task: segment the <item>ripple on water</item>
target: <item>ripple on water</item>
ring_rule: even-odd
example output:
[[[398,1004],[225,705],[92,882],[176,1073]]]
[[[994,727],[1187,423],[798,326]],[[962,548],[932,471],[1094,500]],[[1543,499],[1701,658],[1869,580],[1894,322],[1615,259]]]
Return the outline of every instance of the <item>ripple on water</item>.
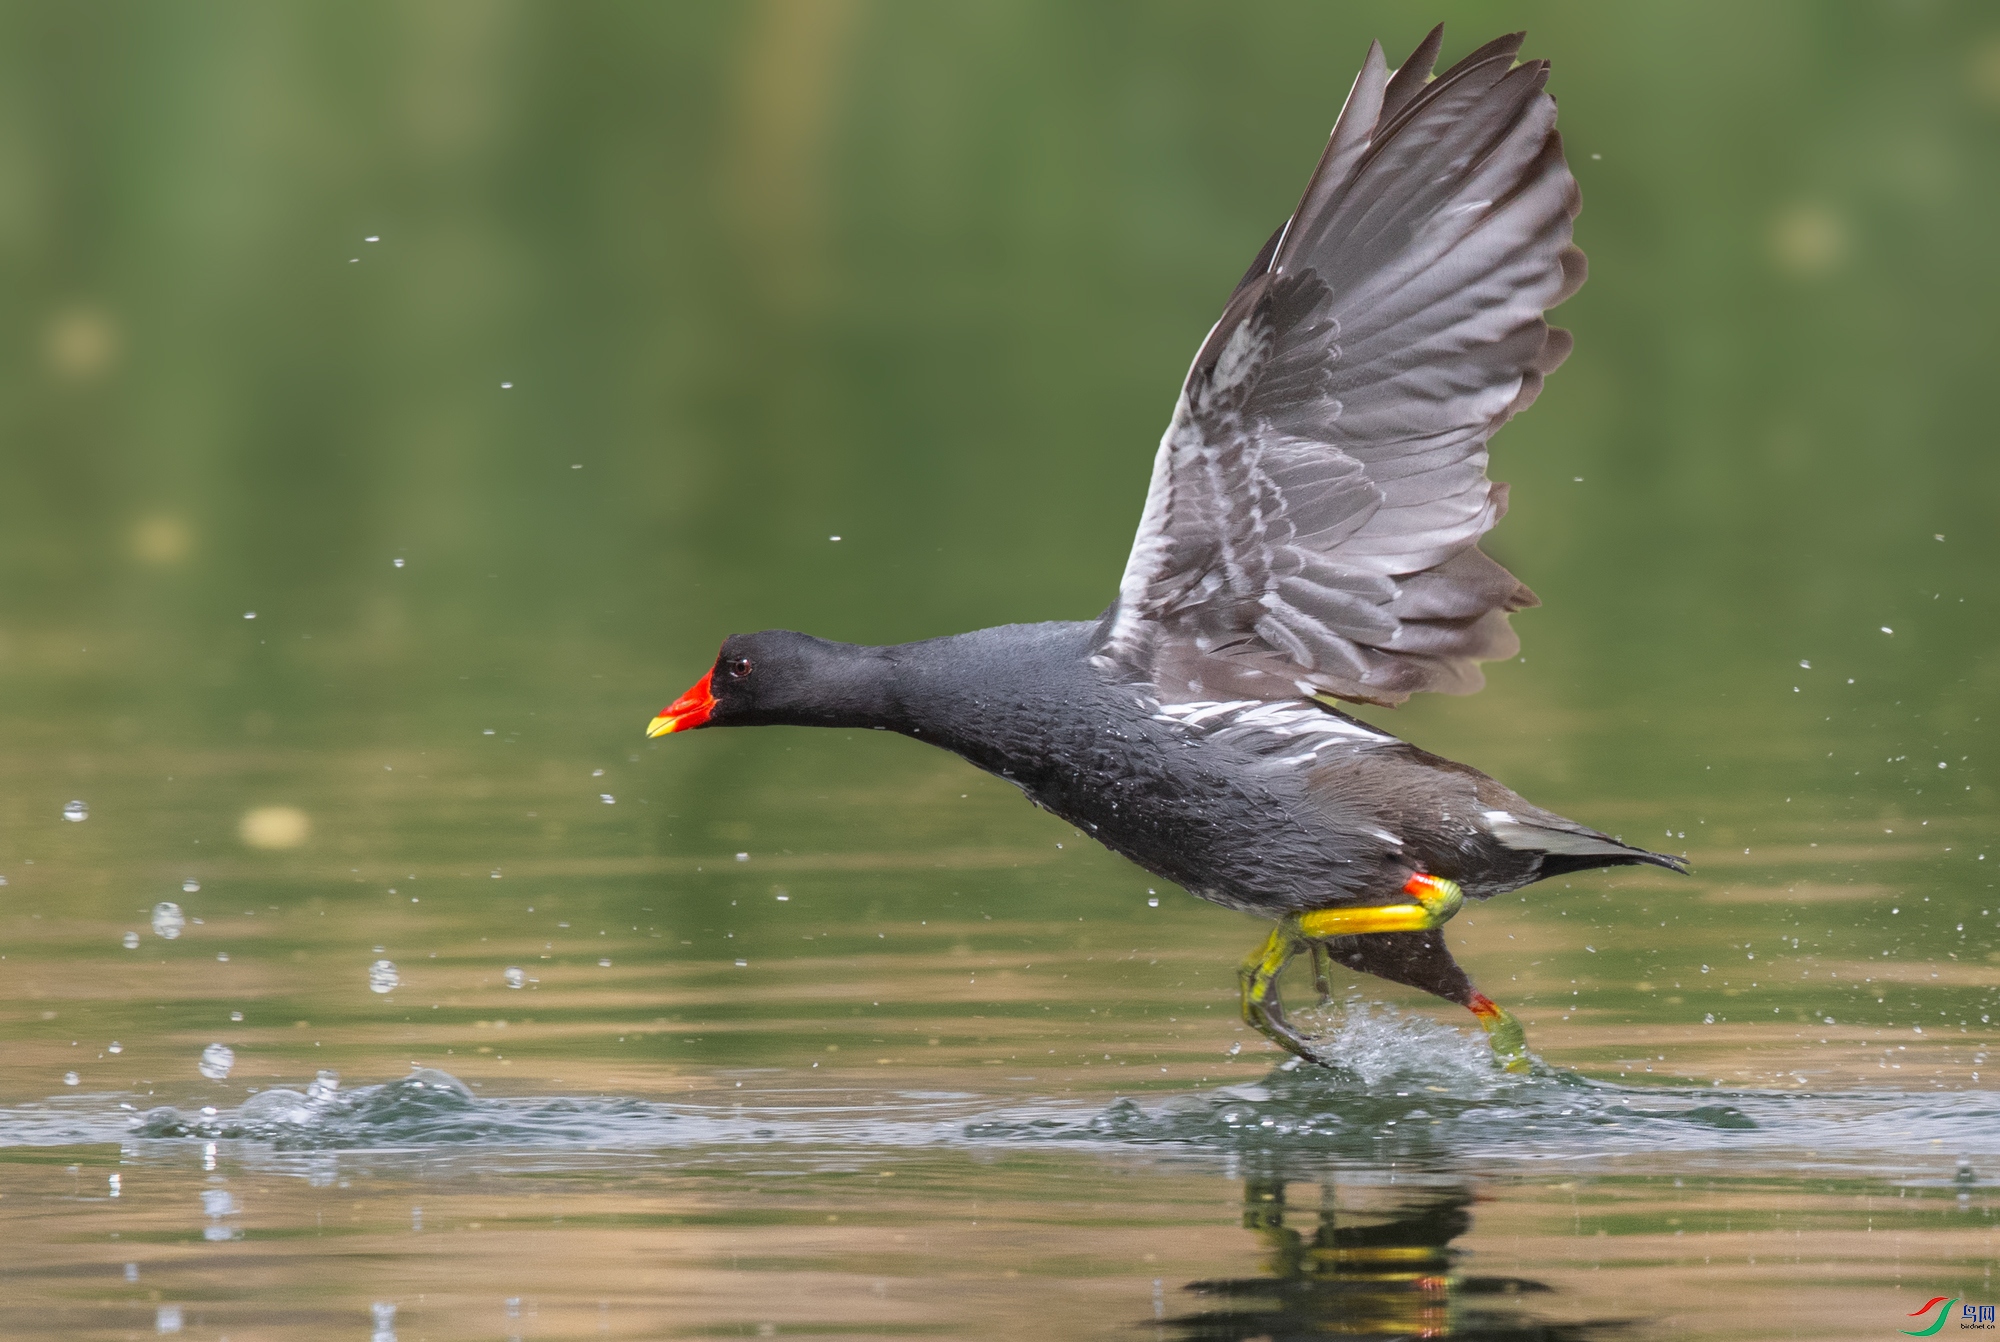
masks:
[[[386,1084],[344,1088],[326,1072],[304,1090],[268,1089],[234,1109],[160,1107],[124,1119],[126,1138],[240,1139],[284,1150],[397,1148],[449,1144],[483,1147],[674,1149],[773,1144],[843,1148],[1010,1147],[1046,1145],[1173,1149],[1217,1155],[1266,1153],[1421,1160],[1432,1158],[1536,1159],[1657,1152],[1810,1151],[1829,1158],[1944,1151],[1984,1163],[2000,1154],[2000,1098],[1983,1094],[1862,1091],[1820,1094],[1603,1084],[1540,1063],[1524,1074],[1498,1068],[1481,1038],[1379,1005],[1355,1008],[1320,1042],[1337,1066],[1283,1065],[1257,1080],[1154,1098],[1120,1097],[1108,1105],[1049,1099],[1021,1102],[965,1093],[777,1091],[714,1105],[609,1097],[482,1098],[447,1072],[422,1067]],[[98,1140],[110,1120],[103,1097],[80,1097],[0,1113],[0,1143]]]
[[[417,1145],[477,1143],[492,1146],[589,1144],[615,1140],[666,1142],[676,1114],[665,1106],[635,1100],[601,1099],[481,1100],[458,1078],[439,1069],[418,1068],[399,1080],[341,1090],[337,1077],[324,1073],[304,1092],[278,1088],[257,1093],[235,1110],[189,1112],[166,1105],[150,1110],[131,1120],[132,1137],[234,1139],[267,1142],[281,1149],[389,1148]]]
[[[1522,1074],[1498,1067],[1482,1037],[1386,1006],[1351,1005],[1336,1027],[1313,1042],[1335,1065],[1324,1069],[1288,1061],[1259,1081],[1184,1094],[1149,1103],[1126,1096],[1089,1115],[1009,1113],[971,1122],[966,1135],[979,1141],[1063,1141],[1195,1147],[1213,1151],[1292,1151],[1367,1158],[1396,1157],[1562,1158],[1655,1151],[1708,1152],[1783,1148],[1852,1155],[1945,1150],[2000,1156],[2000,1097],[1960,1092],[1920,1095],[1878,1092],[1811,1093],[1630,1086],[1599,1082],[1536,1061]]]

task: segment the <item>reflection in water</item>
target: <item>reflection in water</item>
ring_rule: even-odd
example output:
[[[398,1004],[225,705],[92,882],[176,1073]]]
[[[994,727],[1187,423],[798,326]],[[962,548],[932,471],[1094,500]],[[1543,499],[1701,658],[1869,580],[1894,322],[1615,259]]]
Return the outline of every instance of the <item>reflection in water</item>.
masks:
[[[1185,1288],[1214,1302],[1211,1308],[1164,1321],[1172,1337],[1202,1342],[1255,1338],[1408,1337],[1560,1342],[1598,1337],[1625,1326],[1622,1321],[1558,1322],[1537,1317],[1521,1298],[1553,1291],[1547,1284],[1515,1277],[1459,1275],[1452,1270],[1458,1254],[1450,1246],[1471,1228],[1472,1188],[1460,1179],[1412,1187],[1399,1183],[1386,1206],[1366,1185],[1341,1186],[1330,1173],[1320,1185],[1320,1202],[1311,1236],[1287,1222],[1287,1182],[1282,1176],[1245,1179],[1243,1225],[1265,1243],[1267,1276],[1193,1281]]]

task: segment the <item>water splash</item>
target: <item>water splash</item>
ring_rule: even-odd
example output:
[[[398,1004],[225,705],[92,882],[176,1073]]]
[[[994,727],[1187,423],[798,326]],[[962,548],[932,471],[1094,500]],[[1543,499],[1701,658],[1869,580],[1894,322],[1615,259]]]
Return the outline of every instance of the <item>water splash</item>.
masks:
[[[2000,1099],[1981,1092],[1925,1095],[1873,1092],[1823,1094],[1685,1087],[1641,1087],[1599,1082],[1535,1061],[1524,1074],[1498,1067],[1482,1037],[1388,1007],[1356,1003],[1336,1029],[1313,1042],[1335,1065],[1321,1068],[1288,1061],[1259,1080],[1144,1103],[1124,1097],[1091,1114],[1000,1115],[968,1124],[966,1135],[980,1141],[1064,1141],[1192,1147],[1207,1151],[1422,1160],[1437,1158],[1536,1159],[1639,1152],[1809,1149],[1824,1153],[1934,1152],[1936,1143],[2000,1155]]]
[[[421,1067],[400,1080],[345,1089],[333,1072],[323,1072],[303,1091],[272,1088],[231,1109],[161,1107],[122,1119],[89,1094],[0,1111],[0,1143],[51,1145],[130,1138],[190,1138],[261,1143],[280,1151],[429,1147],[684,1151],[774,1144],[829,1149],[1020,1149],[1047,1146],[1159,1151],[1296,1164],[1320,1159],[1457,1163],[1470,1159],[1521,1161],[1627,1154],[1801,1151],[1878,1163],[1895,1156],[1936,1156],[1940,1142],[1971,1163],[2000,1159],[2000,1097],[1981,1092],[1850,1091],[1830,1094],[1600,1083],[1542,1064],[1523,1074],[1498,1068],[1480,1037],[1376,1005],[1355,1011],[1319,1042],[1338,1062],[1333,1068],[1288,1063],[1240,1084],[1095,1102],[1040,1098],[1017,1103],[970,1093],[807,1091],[785,1086],[759,1096],[737,1089],[726,1103],[670,1103],[604,1096],[484,1099],[448,1073]]]
[[[392,992],[400,983],[400,978],[397,968],[393,962],[387,959],[379,959],[372,963],[368,972],[368,984],[370,991],[380,995]]]
[[[202,1052],[197,1069],[202,1076],[213,1081],[220,1081],[227,1078],[234,1066],[235,1054],[231,1048],[218,1042],[209,1044]]]
[[[168,940],[176,939],[181,935],[187,920],[178,903],[163,901],[154,906],[151,916],[151,927],[155,935]]]
[[[89,809],[85,801],[79,799],[69,801],[62,809],[62,818],[70,822],[82,822],[88,819]]]
[[[476,1143],[537,1145],[600,1142],[614,1129],[625,1129],[629,1141],[636,1118],[656,1141],[668,1135],[659,1124],[673,1117],[664,1107],[635,1101],[544,1100],[531,1102],[478,1100],[464,1083],[440,1069],[418,1068],[399,1080],[347,1090],[339,1089],[337,1076],[324,1072],[305,1092],[276,1088],[260,1092],[232,1111],[185,1111],[171,1107],[155,1107],[131,1120],[132,1136],[159,1138],[239,1139],[266,1142],[280,1149],[392,1148],[413,1145]]]

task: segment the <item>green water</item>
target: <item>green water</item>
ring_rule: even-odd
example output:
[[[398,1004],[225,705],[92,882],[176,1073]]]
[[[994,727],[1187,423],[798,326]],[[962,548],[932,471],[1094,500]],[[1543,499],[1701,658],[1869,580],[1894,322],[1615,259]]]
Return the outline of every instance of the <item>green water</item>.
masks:
[[[1883,1337],[1933,1295],[1991,1303],[2000,1140],[1995,781],[2000,467],[1989,443],[2000,182],[2000,23],[1978,5],[923,6],[799,1],[740,6],[0,6],[0,1053],[0,1335],[31,1337],[1075,1336]],[[1521,1017],[1543,1069],[1496,1077],[1463,1014],[1369,980],[1315,1021],[1347,1068],[1294,1072],[1234,1015],[1235,962],[1261,928],[1150,879],[941,752],[876,733],[714,732],[645,743],[644,721],[703,671],[723,634],[774,625],[874,643],[1100,610],[1112,593],[1177,379],[1239,270],[1295,197],[1370,37],[1400,56],[1441,16],[1450,57],[1511,26],[1551,58],[1593,279],[1560,313],[1578,351],[1494,451],[1514,507],[1488,546],[1543,597],[1483,694],[1371,715],[1563,812],[1694,861],[1691,879],[1650,871],[1558,880],[1462,914],[1452,944],[1482,988]]]

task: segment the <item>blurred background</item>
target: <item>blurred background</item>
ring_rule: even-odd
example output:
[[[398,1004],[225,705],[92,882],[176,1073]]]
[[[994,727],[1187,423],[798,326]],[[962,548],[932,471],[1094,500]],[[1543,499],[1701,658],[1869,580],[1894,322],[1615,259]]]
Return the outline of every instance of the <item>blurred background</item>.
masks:
[[[644,742],[646,720],[704,672],[724,634],[778,625],[868,643],[1097,613],[1110,601],[1184,367],[1245,264],[1294,203],[1371,38],[1397,62],[1442,18],[1447,63],[1506,29],[1550,59],[1593,277],[1559,313],[1576,353],[1492,451],[1513,510],[1486,545],[1544,599],[1483,694],[1368,714],[1576,818],[1694,859],[1695,877],[1602,872],[1467,911],[1452,944],[1548,1060],[1628,1083],[1976,1087],[1993,1037],[2000,478],[1993,417],[2000,282],[2000,11],[1973,2],[1048,4],[782,0],[737,4],[257,3],[0,3],[0,1036],[0,1219],[42,1256],[8,1294],[10,1331],[97,1336],[63,1311],[98,1271],[134,1311],[238,1289],[204,1244],[326,1226],[351,1169],[125,1139],[125,1105],[231,1106],[336,1069],[353,1085],[440,1066],[486,1096],[664,1096],[735,1113],[758,1087],[854,1087],[858,1125],[924,1112],[915,1095],[1062,1109],[1139,1091],[1210,1096],[1222,1117],[1160,1139],[1226,1146],[1236,1090],[1275,1061],[1235,1020],[1234,958],[1262,929],[1149,879],[940,751],[876,733],[716,732]],[[603,1240],[514,1240],[510,1267],[422,1261],[411,1234],[491,1219],[508,1159],[376,1169],[366,1227],[403,1294],[470,1290],[489,1313],[538,1271],[587,1326],[671,1244],[707,1269],[702,1300],[649,1296],[661,1319],[745,1320],[753,1303],[879,1323],[1042,1318],[1041,1282],[1071,1276],[1079,1336],[1168,1309],[1159,1283],[1243,1273],[1273,1192],[1195,1169],[1166,1266],[1102,1228],[1142,1212],[1125,1159],[937,1155],[923,1137],[893,1207],[837,1181],[788,1183],[792,1221],[726,1220],[786,1160],[825,1174],[831,1155],[768,1156],[639,1190],[622,1155],[574,1197],[605,1212]],[[1631,1269],[1616,1284],[1573,1192],[1481,1183],[1488,1264],[1545,1265],[1614,1316],[1688,1310],[1700,1335],[1877,1332],[1926,1293],[1888,1310],[1923,1253],[1971,1274],[1989,1240],[1881,1250],[1896,1191],[1830,1183],[1816,1248],[1771,1212],[1768,1264],[1820,1253],[1817,1294],[1751,1282],[1718,1295],[1674,1168],[1617,1227]],[[1465,1142],[1597,1151],[1569,1089],[1484,1108],[1485,1061],[1362,1012],[1359,1056],[1433,1068],[1405,1091],[1271,1099],[1280,1127],[1316,1113],[1364,1155],[1450,1111],[1463,1125],[1409,1158],[1450,1164]],[[826,1228],[850,1212],[882,1226],[956,1225],[976,1188],[1013,1239],[942,1236],[929,1262]],[[1816,1142],[1948,1157],[1965,1114],[1948,1100]],[[265,1305],[331,1279],[318,1239],[297,1238],[280,1284],[209,1323],[276,1327]],[[518,1140],[663,1142],[656,1119],[614,1108]],[[1802,1200],[1760,1174],[1710,1195],[1716,1233]],[[371,1259],[350,1243],[339,1318],[395,1317]],[[745,1285],[754,1251],[851,1293]],[[410,1138],[395,1114],[310,1139],[368,1147]],[[932,1292],[971,1262],[1020,1280]],[[521,1214],[550,1186],[515,1170]]]
[[[1406,709],[1401,729],[1555,784],[1640,798],[1659,773],[1720,789],[1826,782],[1825,752],[1864,737],[1863,779],[1887,757],[1977,736],[1994,690],[1995,457],[1989,411],[1999,266],[1989,242],[2000,180],[2000,28],[1982,6],[1914,1],[1844,5],[918,5],[776,0],[758,5],[10,5],[0,12],[0,695],[9,787],[1,846],[54,815],[47,800],[158,752],[441,745],[496,725],[549,748],[619,750],[733,630],[788,625],[847,640],[896,641],[1007,621],[1091,616],[1109,600],[1184,363],[1249,255],[1291,205],[1370,38],[1399,59],[1436,17],[1448,20],[1446,59],[1513,25],[1552,60],[1594,278],[1560,313],[1578,348],[1537,408],[1496,440],[1493,474],[1514,483],[1514,511],[1490,544],[1548,603],[1516,619],[1526,651],[1480,699]],[[735,741],[680,750],[671,770],[755,750]]]
[[[6,845],[85,769],[117,774],[148,751],[451,743],[487,725],[610,749],[699,672],[722,633],[774,625],[881,643],[1009,621],[1091,616],[1112,593],[1179,374],[1247,257],[1292,204],[1370,37],[1399,59],[1436,17],[1448,20],[1447,58],[1512,25],[1553,62],[1593,280],[1561,313],[1577,351],[1535,410],[1497,438],[1493,476],[1514,482],[1514,513],[1489,543],[1547,602],[1517,620],[1527,653],[1479,700],[1406,709],[1401,727],[1446,751],[1470,737],[1528,770],[1622,792],[1661,769],[1728,791],[1823,775],[1826,750],[1866,737],[1865,768],[1944,735],[1967,741],[1996,689],[1991,381],[1999,262],[1989,246],[2000,171],[2000,27],[1974,3],[1579,6],[1575,4],[1006,6],[776,1],[738,6],[463,4],[19,4],[0,11],[0,700],[10,770],[35,769],[6,802]]]
[[[1094,616],[1112,593],[1183,367],[1247,258],[1290,208],[1371,37],[1398,58],[1443,17],[1449,61],[1502,28],[1528,27],[1528,54],[1550,57],[1594,278],[1560,313],[1577,353],[1493,452],[1515,506],[1488,546],[1544,597],[1485,693],[1377,715],[1430,748],[1474,761],[1549,806],[1692,853],[1708,878],[1760,845],[1868,838],[1867,855],[1979,898],[1999,673],[1991,390],[2000,281],[2000,26],[1983,7],[1919,1],[1845,5],[951,5],[772,0],[753,5],[13,5],[0,18],[0,864],[45,897],[126,909],[125,863],[167,882],[206,870],[360,876],[363,864],[647,861],[773,846],[800,853],[1046,842],[1056,826],[947,758],[906,741],[784,731],[640,742],[645,719],[700,674],[723,634],[773,625],[885,643],[1010,621]],[[1797,881],[1884,888],[1821,853]],[[1123,863],[1076,856],[1092,882],[1135,883]],[[1898,939],[1912,924],[1849,905],[1841,914]],[[1021,897],[1077,897],[1056,876]]]

